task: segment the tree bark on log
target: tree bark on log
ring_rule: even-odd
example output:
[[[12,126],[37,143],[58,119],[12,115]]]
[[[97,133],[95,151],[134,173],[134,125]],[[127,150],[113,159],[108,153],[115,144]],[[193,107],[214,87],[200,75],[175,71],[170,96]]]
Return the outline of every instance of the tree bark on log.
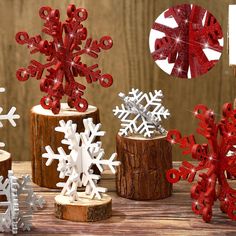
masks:
[[[72,203],[70,203],[69,198],[68,196],[57,195],[55,198],[55,215],[57,218],[67,220],[81,222],[92,222],[97,221],[104,220],[112,216],[112,200],[110,196],[105,194],[103,194],[103,198],[101,200],[91,199],[87,196],[86,196],[84,192],[80,192],[79,194],[80,200]]]
[[[8,179],[8,170],[11,170],[12,168],[12,161],[11,154],[3,150],[0,150],[0,176],[3,176],[3,182],[7,177]],[[0,201],[6,201],[6,196],[4,195],[0,195]]]
[[[44,152],[45,154],[45,146],[50,145],[53,151],[57,153],[57,148],[62,146],[67,153],[67,146],[61,144],[61,141],[64,137],[64,133],[56,132],[55,129],[59,124],[60,119],[66,121],[72,120],[72,122],[77,124],[77,131],[80,132],[84,131],[83,119],[88,118],[93,118],[94,123],[100,123],[99,114],[99,110],[93,106],[89,106],[88,110],[82,113],[68,107],[68,105],[62,102],[61,106],[61,110],[59,114],[55,115],[50,111],[44,109],[39,105],[35,106],[31,109],[31,113],[30,117],[31,121],[31,138],[32,146],[31,144],[32,167],[32,178],[33,182],[42,187],[53,188],[57,188],[56,183],[60,182],[59,174],[57,170],[58,161],[54,160],[50,166],[46,166],[46,159],[41,157]]]
[[[116,141],[117,145],[117,152],[118,156],[117,158],[121,163],[117,170],[117,181],[116,179],[117,192],[119,196],[126,198],[138,200],[153,200],[165,198],[170,196],[172,191],[172,185],[166,180],[166,171],[172,167],[172,151],[171,144],[166,139],[166,137],[157,137],[150,139],[134,136],[128,137],[117,135]]]
[[[11,170],[12,166],[12,161],[11,154],[3,150],[0,150],[0,176],[3,176],[4,180],[8,177],[8,170]]]

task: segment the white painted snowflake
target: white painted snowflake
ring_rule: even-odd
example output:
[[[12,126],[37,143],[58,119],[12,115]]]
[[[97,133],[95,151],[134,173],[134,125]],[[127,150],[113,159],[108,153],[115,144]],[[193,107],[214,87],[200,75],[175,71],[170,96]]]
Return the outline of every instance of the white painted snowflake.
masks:
[[[64,133],[64,138],[61,143],[68,145],[70,153],[66,154],[62,147],[58,147],[58,154],[54,153],[50,146],[46,146],[47,153],[45,153],[41,156],[48,159],[45,165],[49,166],[53,160],[59,160],[57,171],[59,171],[59,177],[62,178],[68,177],[67,181],[57,183],[57,187],[62,187],[61,195],[69,196],[71,201],[72,202],[80,199],[79,198],[77,191],[78,187],[86,186],[85,193],[89,195],[92,199],[95,197],[101,200],[102,194],[108,190],[97,185],[97,181],[101,178],[101,176],[93,173],[92,166],[96,165],[101,173],[103,171],[104,166],[108,166],[111,171],[115,174],[115,166],[119,166],[120,162],[115,160],[117,154],[114,152],[108,160],[103,159],[104,155],[104,150],[100,141],[94,141],[98,137],[104,136],[105,132],[100,130],[101,124],[94,124],[91,117],[83,120],[85,131],[80,133],[76,132],[77,128],[77,124],[73,124],[71,120],[66,122],[63,120],[59,121],[60,126],[55,128],[56,131]]]
[[[6,196],[6,200],[1,202],[0,203],[0,209],[6,209],[5,212],[0,212],[0,232],[7,232],[12,231],[13,234],[17,234],[18,229],[27,230],[29,231],[31,227],[31,221],[33,212],[39,208],[42,208],[45,202],[42,197],[37,197],[35,193],[33,192],[32,188],[29,184],[30,180],[30,176],[23,176],[21,181],[15,177],[12,170],[8,170],[8,177],[4,181],[2,175],[0,178],[0,195]]]
[[[124,102],[119,109],[118,105],[113,111],[115,116],[117,116],[121,121],[121,126],[119,134],[122,135],[127,135],[130,133],[137,133],[142,134],[146,137],[150,137],[156,132],[162,134],[166,134],[167,131],[162,127],[160,123],[163,118],[166,119],[170,114],[168,110],[161,104],[163,95],[161,90],[157,91],[155,89],[153,93],[149,92],[148,94],[133,88],[129,93],[129,97],[122,93],[119,93],[119,96]]]
[[[8,120],[10,124],[14,127],[16,126],[15,119],[19,119],[21,117],[17,114],[14,114],[16,110],[15,106],[14,108],[13,106],[8,113],[9,114],[2,114],[3,109],[4,108],[0,107],[0,128],[4,127],[3,126],[3,125],[2,121],[4,120]],[[5,88],[0,87],[0,93],[1,93],[5,92]],[[4,147],[6,145],[2,142],[0,142],[0,147]]]

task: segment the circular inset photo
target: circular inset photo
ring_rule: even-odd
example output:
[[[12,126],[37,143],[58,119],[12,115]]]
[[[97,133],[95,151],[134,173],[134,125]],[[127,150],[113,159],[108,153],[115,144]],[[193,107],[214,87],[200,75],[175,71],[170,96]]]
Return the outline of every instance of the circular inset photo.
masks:
[[[219,60],[223,49],[223,32],[221,26],[215,17],[207,10],[199,6],[191,4],[182,4],[170,8],[163,12],[155,21],[150,32],[149,43],[151,54],[156,64],[164,71],[170,75],[176,77],[189,79],[198,77],[205,74],[214,67]]]

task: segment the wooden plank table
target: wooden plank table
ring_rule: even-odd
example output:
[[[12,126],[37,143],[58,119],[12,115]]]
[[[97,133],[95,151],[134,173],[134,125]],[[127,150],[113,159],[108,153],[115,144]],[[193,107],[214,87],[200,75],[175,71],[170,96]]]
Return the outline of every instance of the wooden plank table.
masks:
[[[50,234],[85,235],[169,235],[193,236],[198,235],[219,235],[236,236],[236,222],[231,221],[228,217],[219,210],[219,205],[217,202],[214,207],[214,215],[211,224],[204,223],[200,217],[195,215],[191,209],[190,189],[191,185],[183,181],[174,186],[173,195],[166,199],[155,201],[134,201],[118,197],[115,192],[115,176],[107,172],[103,176],[102,185],[109,188],[110,194],[113,198],[113,214],[111,218],[102,222],[88,223],[80,223],[61,220],[54,217],[54,197],[58,192],[58,190],[51,190],[33,185],[35,191],[40,195],[44,197],[47,202],[46,208],[34,214],[32,231],[27,234],[50,235]],[[13,162],[13,169],[17,177],[31,173],[31,169],[30,162]],[[231,183],[236,188],[236,181]]]

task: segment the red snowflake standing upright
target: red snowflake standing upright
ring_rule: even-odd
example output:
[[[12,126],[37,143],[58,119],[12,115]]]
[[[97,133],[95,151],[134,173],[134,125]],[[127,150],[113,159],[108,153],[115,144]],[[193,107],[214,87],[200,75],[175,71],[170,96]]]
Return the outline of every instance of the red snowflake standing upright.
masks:
[[[75,5],[69,5],[67,9],[67,15],[68,17],[63,24],[60,20],[60,15],[59,10],[54,10],[47,6],[43,7],[39,10],[39,15],[45,22],[42,32],[52,37],[51,41],[45,40],[39,35],[31,37],[25,32],[20,32],[16,34],[16,41],[20,44],[27,44],[31,54],[39,52],[43,54],[47,59],[47,63],[42,64],[35,60],[31,60],[30,65],[26,68],[20,68],[16,74],[18,80],[23,81],[27,80],[31,77],[34,77],[38,80],[40,80],[40,90],[48,94],[42,98],[40,102],[44,109],[51,109],[54,114],[60,113],[60,101],[64,95],[68,95],[68,104],[70,107],[74,107],[79,111],[86,111],[88,106],[87,101],[82,96],[86,87],[80,82],[75,81],[76,76],[85,77],[87,83],[90,83],[99,81],[100,85],[104,87],[110,87],[113,82],[112,76],[108,74],[102,74],[97,65],[88,66],[81,61],[81,55],[87,55],[96,58],[102,49],[107,50],[111,48],[113,43],[111,37],[107,36],[102,37],[99,41],[87,38],[87,30],[81,23],[87,19],[87,13],[86,9],[80,8],[76,9]],[[85,45],[82,47],[82,42],[86,40]],[[47,73],[44,74],[45,68]]]
[[[208,48],[218,52],[221,52],[223,48],[218,41],[223,38],[223,33],[220,25],[212,14],[199,6],[187,4],[183,4],[168,9],[164,14],[164,18],[174,18],[178,26],[175,29],[162,24],[154,22],[152,29],[165,33],[164,37],[155,39],[155,50],[152,54],[154,60],[164,60],[168,58],[168,63],[174,63],[171,75],[183,78],[188,78],[188,71],[190,67],[191,78],[193,78],[203,74],[210,70],[217,62],[219,60],[209,60],[203,50],[204,49]],[[203,20],[206,13],[205,23],[203,25]]]
[[[213,111],[202,105],[197,105],[194,111],[196,118],[200,120],[197,132],[207,139],[208,143],[201,144],[197,144],[193,135],[187,136],[182,138],[180,132],[176,130],[168,131],[167,140],[173,144],[178,143],[183,150],[183,155],[191,154],[194,160],[198,161],[198,165],[196,166],[184,160],[179,169],[172,169],[168,170],[166,176],[169,182],[176,183],[181,178],[189,182],[193,182],[197,173],[199,174],[198,181],[193,186],[191,190],[191,198],[194,199],[192,206],[192,210],[197,214],[202,215],[203,221],[210,222],[212,215],[212,209],[214,202],[218,199],[220,202],[221,210],[226,213],[231,219],[236,220],[236,191],[228,184],[226,173],[233,176],[236,176],[236,116],[236,110],[233,110],[231,104],[227,103],[223,106],[223,117],[217,124]]]

